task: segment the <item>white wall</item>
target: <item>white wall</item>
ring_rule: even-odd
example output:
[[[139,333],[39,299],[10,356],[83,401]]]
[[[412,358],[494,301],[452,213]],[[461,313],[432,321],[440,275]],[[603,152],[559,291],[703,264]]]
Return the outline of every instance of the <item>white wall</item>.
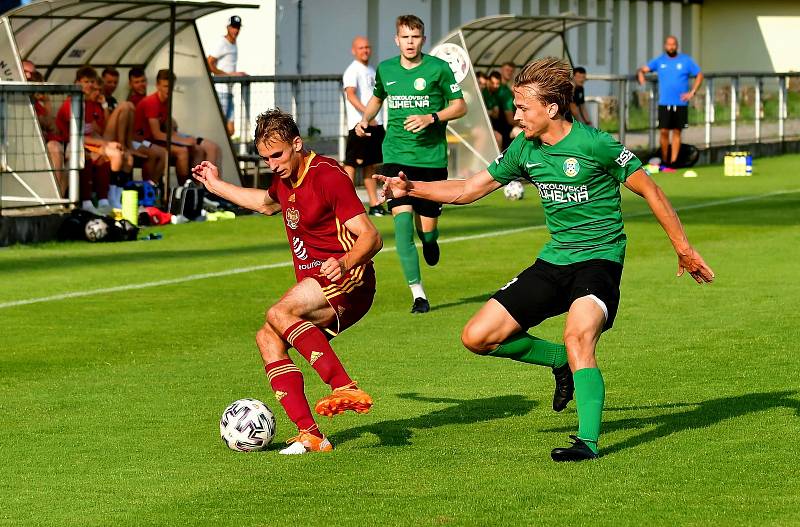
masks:
[[[276,48],[276,7],[275,0],[223,0],[223,3],[250,4],[258,7],[254,9],[232,9],[220,11],[197,20],[197,25],[203,47],[206,55],[218,39],[226,34],[226,26],[231,15],[239,15],[242,20],[242,29],[238,38],[238,69],[253,75],[271,75],[275,73]]]

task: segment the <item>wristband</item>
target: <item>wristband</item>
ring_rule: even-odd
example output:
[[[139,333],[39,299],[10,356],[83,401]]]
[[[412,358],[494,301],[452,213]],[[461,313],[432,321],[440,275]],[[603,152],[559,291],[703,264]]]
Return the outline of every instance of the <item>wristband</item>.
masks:
[[[432,124],[436,124],[436,123],[440,122],[440,119],[437,113],[436,114],[435,112],[431,114],[433,120]]]
[[[202,137],[197,137],[196,140],[196,145],[198,145],[198,146],[202,143],[203,139]]]

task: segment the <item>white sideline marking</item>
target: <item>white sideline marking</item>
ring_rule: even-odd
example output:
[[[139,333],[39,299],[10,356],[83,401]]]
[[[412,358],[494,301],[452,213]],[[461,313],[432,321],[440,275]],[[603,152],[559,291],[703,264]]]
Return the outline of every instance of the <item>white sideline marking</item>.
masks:
[[[42,297],[0,303],[0,309],[46,302],[134,290],[183,283],[203,279],[227,276],[282,267],[290,267],[293,262],[288,261],[248,267],[236,268],[222,271],[190,275],[171,279],[119,286],[66,293]],[[800,189],[786,189],[758,195],[754,195],[706,202],[675,208],[678,212],[766,198],[780,195],[798,193]],[[546,228],[545,224],[536,225],[470,235],[445,238],[438,241],[441,244],[504,236],[532,230],[538,230]],[[652,214],[649,210],[647,212],[628,214],[627,218],[646,216]],[[396,247],[386,247],[379,254],[396,251]]]

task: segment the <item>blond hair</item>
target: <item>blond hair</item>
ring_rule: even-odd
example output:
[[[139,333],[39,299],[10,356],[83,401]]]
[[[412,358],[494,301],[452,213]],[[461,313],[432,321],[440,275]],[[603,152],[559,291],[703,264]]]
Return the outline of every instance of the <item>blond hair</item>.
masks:
[[[547,57],[527,64],[517,75],[514,80],[514,87],[524,87],[528,86],[535,89],[537,99],[543,104],[557,104],[561,115],[568,110],[573,97],[574,86],[572,78],[572,67],[567,63],[555,57]]]

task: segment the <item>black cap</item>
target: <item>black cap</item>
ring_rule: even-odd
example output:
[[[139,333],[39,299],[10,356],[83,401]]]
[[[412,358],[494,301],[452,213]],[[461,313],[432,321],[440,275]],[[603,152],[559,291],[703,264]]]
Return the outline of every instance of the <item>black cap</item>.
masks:
[[[240,28],[242,24],[241,23],[241,18],[235,15],[230,17],[228,25],[236,28]]]

